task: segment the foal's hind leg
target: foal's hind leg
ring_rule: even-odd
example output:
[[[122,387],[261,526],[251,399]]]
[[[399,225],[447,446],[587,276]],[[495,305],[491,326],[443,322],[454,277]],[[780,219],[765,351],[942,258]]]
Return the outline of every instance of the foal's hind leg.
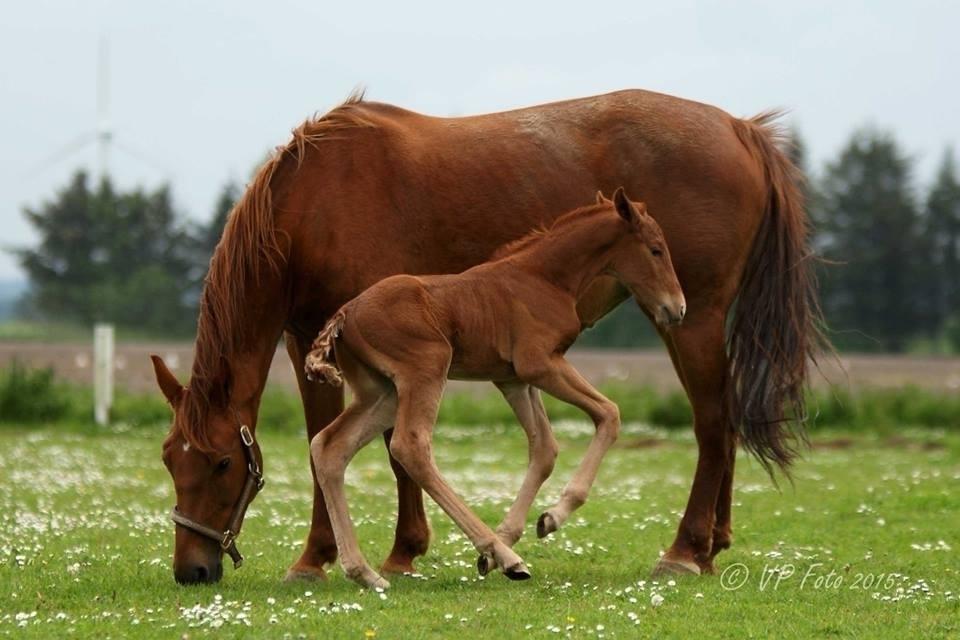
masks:
[[[397,380],[398,400],[397,419],[391,443],[391,452],[417,482],[457,524],[481,554],[491,556],[507,577],[514,579],[525,579],[530,577],[529,571],[519,556],[500,540],[494,532],[478,518],[454,492],[437,468],[432,451],[432,432],[445,382],[445,367],[442,375],[431,379],[421,375],[415,380]]]
[[[318,482],[324,494],[342,565],[346,576],[357,583],[370,588],[389,588],[389,583],[370,567],[360,550],[355,530],[350,516],[344,488],[344,476],[347,465],[359,449],[367,444],[390,426],[395,410],[395,397],[391,392],[386,392],[373,402],[359,398],[352,404],[329,426],[315,437],[311,443],[311,451]]]
[[[585,502],[606,452],[618,437],[620,422],[618,407],[594,388],[563,357],[554,357],[546,362],[517,362],[518,371],[524,379],[557,398],[576,406],[588,414],[595,424],[596,431],[585,455],[574,475],[562,491],[560,501],[540,516],[537,525],[538,536],[542,538],[559,528],[573,512]]]
[[[388,574],[402,574],[416,572],[413,562],[416,557],[424,555],[427,551],[431,535],[430,525],[424,507],[422,490],[392,455],[388,455],[391,467],[395,476],[398,496],[398,514],[393,547],[381,567],[381,572]],[[383,436],[388,453],[392,436],[392,428],[384,432]]]
[[[538,390],[524,383],[495,383],[512,408],[526,434],[528,441],[528,468],[518,495],[501,524],[496,528],[496,533],[503,542],[512,548],[522,535],[528,512],[540,488],[552,472],[558,451],[558,446],[545,412]],[[493,568],[492,557],[481,555],[478,561],[478,570],[483,576]]]

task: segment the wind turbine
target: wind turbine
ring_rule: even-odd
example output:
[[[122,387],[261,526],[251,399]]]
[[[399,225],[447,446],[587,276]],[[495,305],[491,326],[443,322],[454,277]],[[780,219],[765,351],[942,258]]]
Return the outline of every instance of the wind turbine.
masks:
[[[169,180],[171,172],[161,164],[152,159],[148,153],[144,153],[116,138],[109,116],[109,83],[110,79],[109,58],[109,42],[105,36],[99,38],[96,86],[96,107],[97,117],[95,129],[86,131],[51,154],[28,170],[24,177],[29,178],[41,173],[52,165],[60,162],[95,144],[97,148],[97,174],[98,182],[109,177],[111,151],[114,146],[141,163],[161,173]]]
[[[98,174],[100,182],[108,176],[109,168],[109,155],[113,134],[110,124],[108,113],[109,91],[109,43],[105,37],[101,37],[99,42],[97,84],[97,127],[96,136],[98,148]]]

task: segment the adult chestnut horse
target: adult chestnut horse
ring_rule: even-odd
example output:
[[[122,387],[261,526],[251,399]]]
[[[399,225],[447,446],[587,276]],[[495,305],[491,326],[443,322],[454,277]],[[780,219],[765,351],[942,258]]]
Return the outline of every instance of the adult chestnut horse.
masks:
[[[340,306],[377,281],[393,274],[456,273],[484,261],[500,246],[590,200],[598,189],[611,193],[619,185],[647,205],[664,231],[689,308],[684,326],[663,337],[692,405],[699,456],[687,506],[675,539],[658,564],[658,571],[712,572],[715,555],[731,544],[731,493],[737,440],[768,466],[788,467],[795,452],[791,417],[802,416],[808,360],[819,346],[819,313],[808,260],[807,227],[796,170],[778,146],[772,112],[742,121],[710,106],[650,92],[634,90],[475,117],[435,118],[353,97],[324,116],[304,123],[260,170],[231,215],[213,259],[202,299],[190,386],[184,388],[156,357],[157,380],[176,414],[164,446],[163,458],[174,479],[179,510],[173,571],[178,582],[209,582],[221,578],[223,550],[237,550],[214,539],[224,529],[235,533],[259,477],[260,455],[249,429],[256,429],[258,405],[278,339],[283,335],[299,381],[310,439],[343,410],[342,390],[306,381],[303,364],[313,337]],[[391,458],[398,485],[399,512],[394,546],[383,567],[386,572],[412,571],[414,558],[426,551],[430,533],[419,488]],[[315,485],[312,526],[303,553],[287,577],[324,577],[324,565],[336,560],[336,547],[322,493]],[[577,308],[582,323],[588,327],[629,295],[613,278],[597,279]]]

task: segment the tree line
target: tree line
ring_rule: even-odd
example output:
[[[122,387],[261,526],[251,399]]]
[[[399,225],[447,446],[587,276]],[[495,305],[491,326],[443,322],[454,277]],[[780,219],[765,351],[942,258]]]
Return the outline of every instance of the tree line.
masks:
[[[864,351],[901,351],[960,352],[960,178],[952,151],[946,151],[931,186],[922,192],[915,182],[914,163],[890,133],[873,129],[855,131],[841,152],[805,183],[827,331],[837,348]],[[50,200],[23,212],[41,239],[36,247],[13,249],[31,284],[17,311],[22,317],[87,325],[103,320],[147,334],[184,338],[194,332],[200,291],[210,258],[232,207],[242,192],[234,182],[224,186],[208,223],[192,223],[175,208],[169,185],[150,191],[139,188],[126,192],[118,191],[108,178],[94,185],[82,170]],[[617,347],[646,346],[658,339],[635,305],[627,303],[580,338],[583,345]],[[809,177],[805,147],[796,135],[791,157]]]
[[[86,172],[78,171],[66,187],[37,208],[26,207],[23,212],[40,237],[36,247],[12,249],[31,284],[26,295],[19,301],[16,315],[27,320],[52,321],[88,326],[98,322],[110,322],[144,335],[188,337],[195,328],[200,292],[214,248],[218,242],[231,208],[242,192],[234,182],[224,185],[210,220],[204,224],[192,223],[175,208],[169,184],[150,192],[139,187],[127,192],[117,191],[108,178],[93,186]]]

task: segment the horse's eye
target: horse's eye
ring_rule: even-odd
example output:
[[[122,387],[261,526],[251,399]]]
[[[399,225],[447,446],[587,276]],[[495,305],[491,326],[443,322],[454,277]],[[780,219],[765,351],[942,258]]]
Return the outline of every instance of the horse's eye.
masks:
[[[225,457],[221,459],[217,465],[217,472],[225,472],[229,468],[231,460],[230,457]]]
[[[658,248],[652,248],[651,251],[652,255],[656,257],[661,257],[663,254],[662,250]]]

